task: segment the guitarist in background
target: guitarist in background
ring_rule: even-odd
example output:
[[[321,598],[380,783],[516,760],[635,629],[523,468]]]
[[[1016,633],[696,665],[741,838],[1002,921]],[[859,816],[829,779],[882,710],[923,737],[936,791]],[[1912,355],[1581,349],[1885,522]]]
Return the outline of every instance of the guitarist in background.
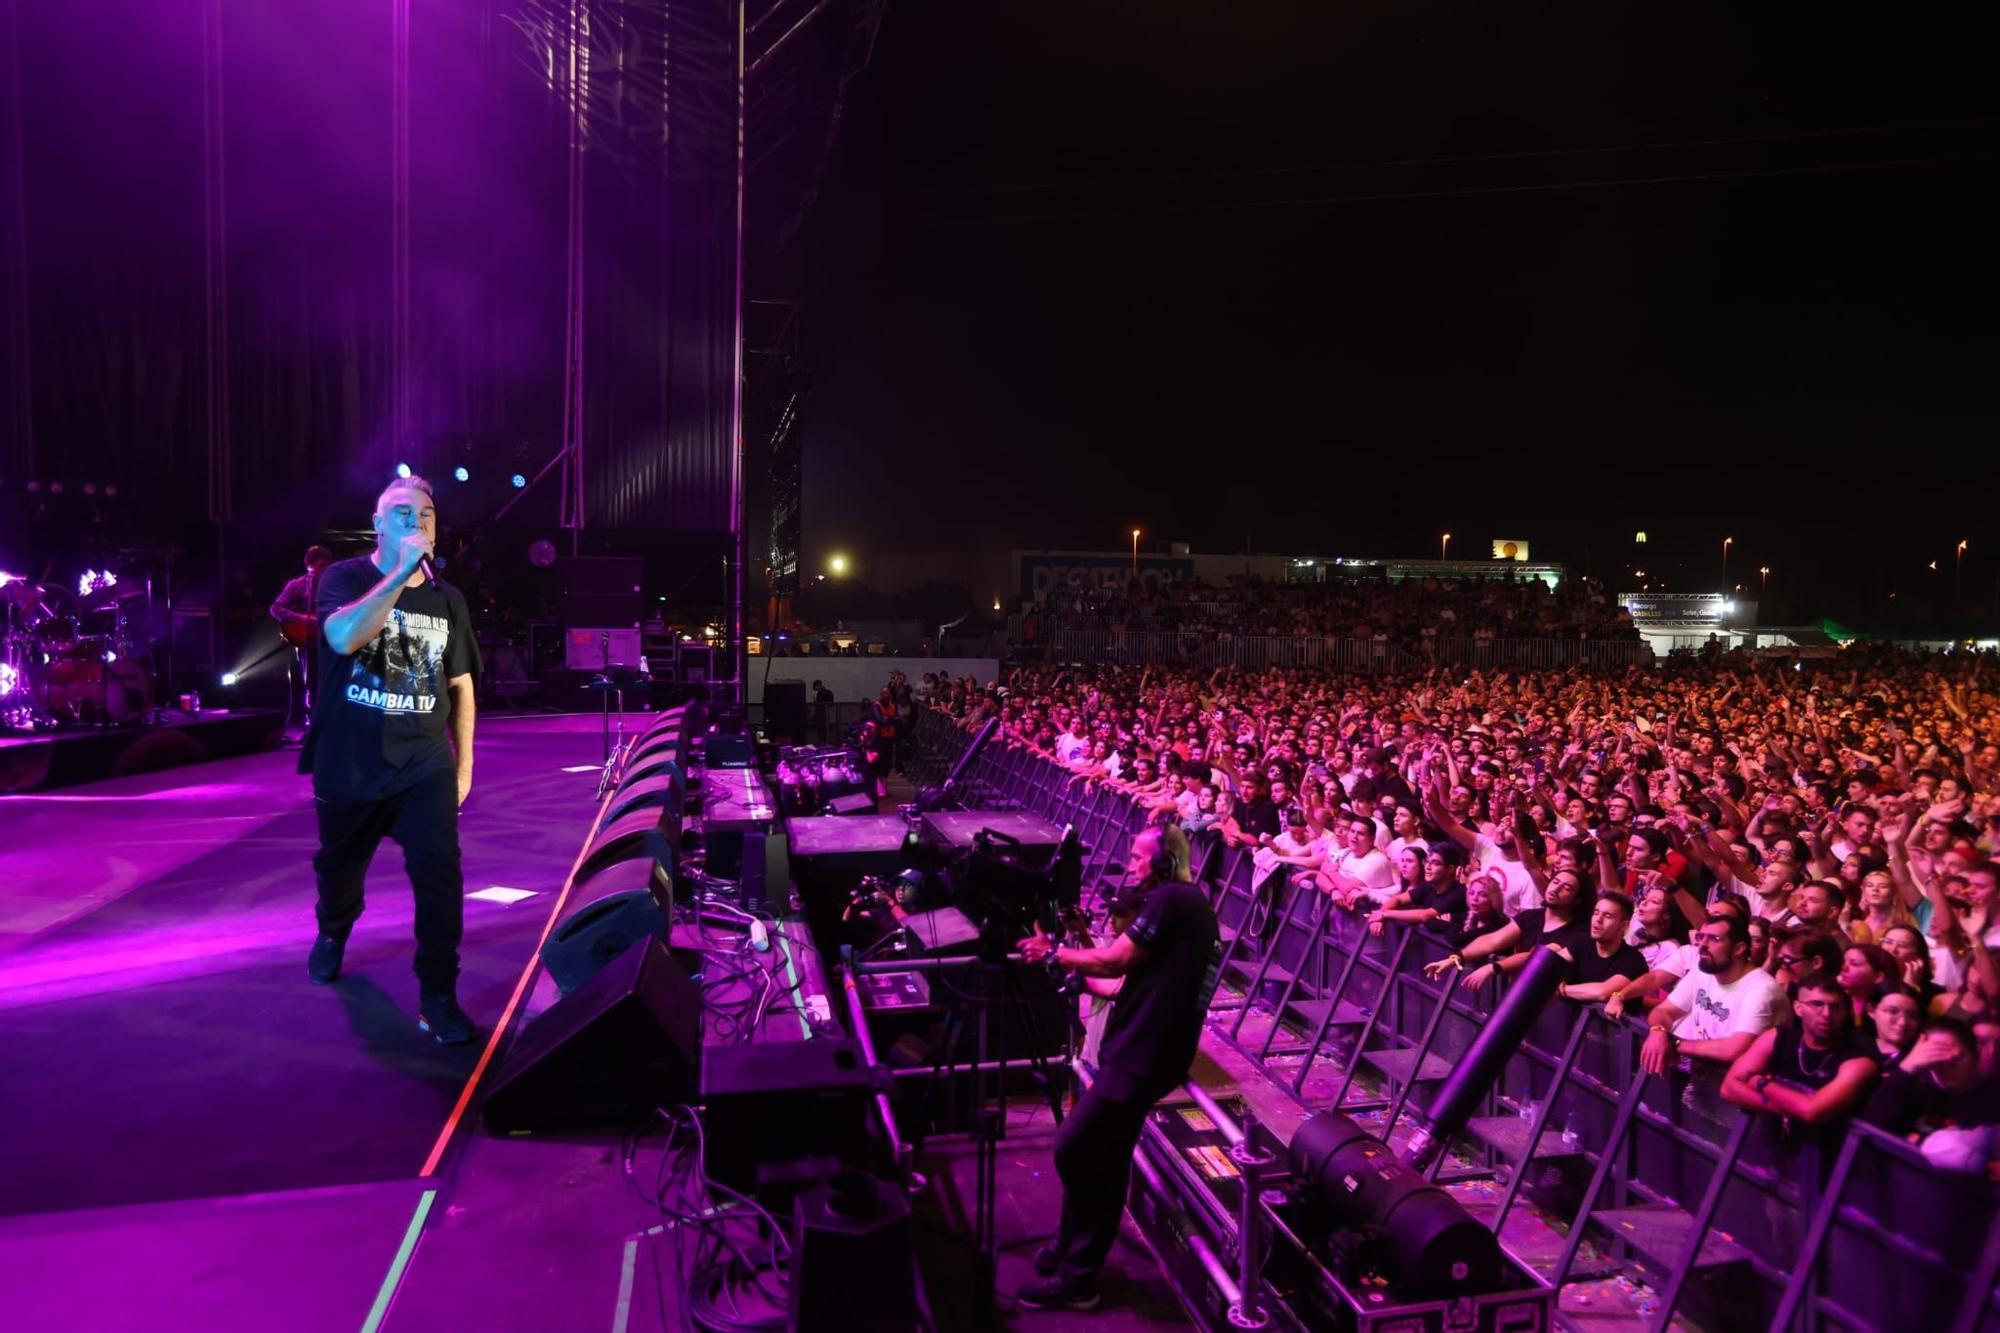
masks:
[[[316,646],[318,621],[315,611],[318,585],[322,574],[334,561],[333,553],[321,545],[307,547],[304,557],[305,572],[289,581],[269,608],[270,614],[279,624],[281,633],[294,650],[299,665],[306,720],[310,720],[316,688]]]

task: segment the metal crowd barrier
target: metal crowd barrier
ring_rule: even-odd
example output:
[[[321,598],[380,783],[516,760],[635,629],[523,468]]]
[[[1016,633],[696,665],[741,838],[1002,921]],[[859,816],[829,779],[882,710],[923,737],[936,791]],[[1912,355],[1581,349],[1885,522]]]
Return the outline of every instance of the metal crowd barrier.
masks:
[[[1823,1181],[1808,1150],[1783,1145],[1763,1119],[1719,1100],[1720,1070],[1646,1077],[1637,1065],[1645,1027],[1638,1015],[1611,1021],[1598,1006],[1550,1004],[1458,1139],[1455,1175],[1442,1153],[1430,1169],[1439,1180],[1506,1175],[1490,1224],[1501,1232],[1528,1190],[1573,1218],[1556,1257],[1539,1268],[1556,1287],[1600,1271],[1580,1264],[1584,1242],[1633,1261],[1659,1296],[1652,1327],[1662,1329],[1687,1304],[1762,1328],[1999,1328],[2000,1228],[1992,1225],[2000,1197],[1991,1181],[1932,1167],[1915,1148],[1862,1124],[1850,1127]],[[1421,969],[1447,953],[1442,939],[1421,929],[1393,926],[1377,937],[1282,870],[1262,883],[1248,851],[1197,835],[1194,874],[1214,902],[1222,929],[1224,980],[1209,1025],[1305,1109],[1381,1113],[1385,1140],[1416,1113],[1479,1033],[1504,991],[1473,996],[1454,972],[1434,982]],[[1076,783],[1054,762],[996,742],[978,755],[966,774],[971,807],[1015,806],[1079,828],[1095,875],[1117,870],[1146,815],[1124,795]],[[918,762],[931,774],[951,766],[972,738],[939,712],[917,718]],[[1247,1033],[1253,1008],[1270,1014],[1262,1035]]]

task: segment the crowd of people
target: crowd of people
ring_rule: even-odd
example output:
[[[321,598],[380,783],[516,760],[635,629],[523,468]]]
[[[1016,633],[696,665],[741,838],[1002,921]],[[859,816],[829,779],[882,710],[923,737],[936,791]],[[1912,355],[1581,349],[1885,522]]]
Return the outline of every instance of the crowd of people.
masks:
[[[1955,1168],[1990,1169],[2000,1124],[2000,661],[1989,655],[1915,656],[1859,647],[1826,664],[1758,662],[1738,653],[1616,673],[1356,675],[1309,671],[1019,667],[987,687],[966,679],[925,680],[921,699],[971,730],[997,718],[1003,738],[1068,769],[1073,783],[1110,786],[1146,808],[1149,821],[1251,856],[1256,902],[1287,881],[1327,896],[1346,929],[1381,931],[1396,921],[1439,934],[1446,954],[1428,970],[1479,990],[1548,946],[1569,960],[1563,999],[1646,1022],[1640,1064],[1761,1112],[1806,1140],[1861,1117]]]
[[[1044,592],[1028,613],[1039,633],[1067,630],[1181,631],[1280,636],[1325,636],[1416,643],[1428,637],[1637,639],[1630,616],[1600,582],[1585,578],[1566,579],[1553,588],[1539,579],[1409,578],[1394,580],[1379,572],[1371,576],[1336,576],[1321,582],[1271,583],[1240,579],[1220,586],[1193,579],[1153,584],[1134,580],[1109,589],[1078,582],[1059,584]]]

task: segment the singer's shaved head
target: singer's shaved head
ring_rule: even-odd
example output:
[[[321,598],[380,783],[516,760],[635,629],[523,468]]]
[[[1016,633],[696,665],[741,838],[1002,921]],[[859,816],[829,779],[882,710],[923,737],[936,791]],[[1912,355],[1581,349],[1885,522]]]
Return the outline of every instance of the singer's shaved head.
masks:
[[[410,493],[401,501],[414,504],[421,503],[416,497],[421,497],[421,501],[434,504],[434,491],[432,486],[425,478],[413,474],[406,478],[399,478],[389,484],[378,496],[374,511],[375,516],[380,517],[394,504],[400,502],[395,498],[400,491]]]

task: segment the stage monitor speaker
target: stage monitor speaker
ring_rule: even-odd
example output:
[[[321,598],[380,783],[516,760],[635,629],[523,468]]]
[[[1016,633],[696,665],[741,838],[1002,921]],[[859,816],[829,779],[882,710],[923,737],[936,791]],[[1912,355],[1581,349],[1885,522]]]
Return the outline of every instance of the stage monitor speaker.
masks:
[[[916,1327],[912,1223],[907,1201],[899,1190],[872,1176],[856,1171],[841,1171],[798,1196],[793,1207],[788,1329],[798,1333],[841,1333],[860,1328],[907,1329]]]
[[[873,1090],[871,1074],[851,1037],[833,1037],[801,1042],[739,1044],[713,1047],[706,1053],[701,1082],[709,1176],[745,1192],[754,1187],[757,1167],[774,1162],[824,1156],[857,1163],[870,1154],[866,1119]]]
[[[764,733],[771,739],[793,744],[803,743],[806,737],[806,683],[801,680],[766,680],[764,685],[763,704]]]
[[[541,960],[562,995],[571,994],[644,937],[666,939],[669,926],[651,889],[637,889],[611,895],[577,910],[554,929],[541,951]]]
[[[755,913],[770,910],[789,910],[790,894],[788,844],[783,833],[746,832],[742,836],[742,858],[740,870],[740,904],[743,910]]]
[[[698,1083],[702,994],[680,962],[657,940],[648,937],[529,1023],[510,1050],[505,1069],[487,1094],[483,1115],[488,1128],[499,1133],[640,1125],[649,1121],[659,1106],[689,1101]]]

